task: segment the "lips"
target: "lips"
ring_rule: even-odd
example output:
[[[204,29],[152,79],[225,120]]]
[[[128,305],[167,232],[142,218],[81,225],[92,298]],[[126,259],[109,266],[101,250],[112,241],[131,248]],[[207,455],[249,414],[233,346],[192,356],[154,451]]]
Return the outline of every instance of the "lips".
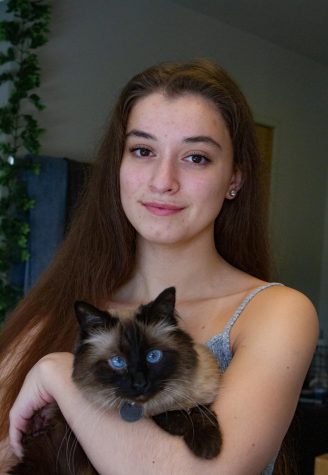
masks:
[[[152,214],[158,216],[170,216],[176,214],[177,214],[185,208],[181,207],[180,207],[174,204],[158,202],[143,202],[142,205]]]

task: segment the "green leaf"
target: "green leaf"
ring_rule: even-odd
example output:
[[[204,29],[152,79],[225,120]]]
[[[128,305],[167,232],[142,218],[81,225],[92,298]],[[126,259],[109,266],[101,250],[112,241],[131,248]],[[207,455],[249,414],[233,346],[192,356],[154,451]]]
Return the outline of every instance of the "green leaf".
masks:
[[[3,321],[10,311],[14,308],[18,301],[22,296],[22,289],[17,286],[14,286],[0,280],[0,321]]]
[[[13,308],[22,294],[22,290],[10,285],[8,276],[10,270],[15,263],[29,260],[28,244],[30,229],[27,220],[28,212],[35,204],[35,200],[28,195],[22,172],[26,169],[32,170],[36,174],[40,173],[40,165],[28,160],[15,160],[11,165],[8,161],[8,157],[22,155],[24,150],[34,155],[38,155],[40,148],[39,138],[43,132],[36,119],[31,113],[27,114],[23,109],[28,101],[37,111],[44,110],[44,105],[41,99],[34,91],[40,84],[40,67],[39,60],[34,50],[47,42],[49,29],[51,8],[47,3],[41,0],[7,0],[7,10],[11,21],[0,21],[0,41],[6,43],[0,53],[0,66],[6,66],[1,70],[0,79],[0,85],[7,82],[10,89],[7,102],[0,110],[0,132],[4,138],[0,143],[0,185],[4,191],[0,200],[0,320]]]
[[[38,95],[34,93],[35,94],[31,94],[29,97],[30,102],[35,106],[37,110],[41,110],[40,111],[45,109],[45,105],[42,103],[41,99]]]
[[[14,48],[10,47],[9,46],[6,53],[0,53],[0,65],[4,65],[6,63],[15,61],[15,52]]]
[[[0,143],[0,150],[6,157],[10,155],[12,150],[11,145],[7,143]]]
[[[1,74],[0,75],[0,84],[4,82],[13,81],[15,77],[13,73],[11,72],[5,72]]]
[[[10,43],[15,46],[16,46],[20,43],[21,39],[21,33],[20,29],[21,27],[20,22],[14,21],[2,21],[1,23],[0,34],[0,40],[2,41],[6,41]]]
[[[15,127],[15,118],[10,109],[10,108],[5,106],[5,107],[0,108],[0,132],[7,134],[11,134],[11,133]]]

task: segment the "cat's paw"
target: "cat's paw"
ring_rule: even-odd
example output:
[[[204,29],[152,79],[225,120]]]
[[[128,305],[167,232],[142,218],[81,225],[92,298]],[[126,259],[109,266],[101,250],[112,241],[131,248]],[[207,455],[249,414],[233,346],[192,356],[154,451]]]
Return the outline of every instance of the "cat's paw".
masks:
[[[203,433],[202,433],[197,430],[197,434],[191,431],[184,435],[184,439],[187,445],[194,454],[198,457],[206,459],[212,459],[219,455],[222,445],[222,437],[220,431],[211,429]]]
[[[187,411],[181,411],[178,410],[174,411],[170,411],[159,414],[152,417],[155,422],[160,427],[167,432],[173,435],[183,436],[190,428],[191,423],[189,415]]]
[[[219,455],[222,445],[222,436],[218,422],[215,413],[206,407],[199,407],[192,409],[191,414],[193,424],[189,428],[189,429],[184,435],[184,439],[187,445],[196,456],[205,459],[212,459]]]

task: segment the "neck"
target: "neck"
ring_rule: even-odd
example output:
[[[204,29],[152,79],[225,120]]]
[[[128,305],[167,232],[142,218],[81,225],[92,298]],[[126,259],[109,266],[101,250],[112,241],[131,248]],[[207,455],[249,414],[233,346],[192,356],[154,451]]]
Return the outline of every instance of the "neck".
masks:
[[[166,287],[175,286],[177,290],[177,301],[183,301],[192,300],[212,294],[212,290],[215,286],[217,294],[217,280],[224,282],[227,271],[230,266],[217,253],[213,239],[202,239],[188,243],[169,245],[155,244],[139,239],[137,246],[137,261],[134,275],[130,281],[120,289],[117,296],[118,300],[128,301],[134,303],[151,300]]]

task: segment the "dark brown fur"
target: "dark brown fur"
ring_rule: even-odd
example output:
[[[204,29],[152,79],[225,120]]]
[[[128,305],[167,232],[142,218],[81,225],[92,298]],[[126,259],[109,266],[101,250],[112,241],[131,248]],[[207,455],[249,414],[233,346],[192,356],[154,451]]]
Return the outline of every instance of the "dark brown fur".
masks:
[[[179,328],[175,311],[175,288],[165,289],[154,301],[140,307],[134,312],[107,313],[83,302],[77,302],[75,308],[81,331],[75,353],[73,379],[88,400],[102,411],[120,408],[125,401],[143,407],[144,415],[152,418],[162,428],[171,434],[181,436],[195,455],[209,459],[218,456],[222,441],[216,415],[209,407],[217,395],[220,375],[216,359],[208,349],[195,343],[188,334]],[[85,475],[97,474],[64,419],[56,405],[45,409],[33,417],[28,434],[24,438],[24,459],[9,472],[14,475],[70,475],[74,474]],[[112,356],[124,357],[127,364],[126,369],[113,367]],[[160,356],[156,363],[146,361],[149,356]]]

